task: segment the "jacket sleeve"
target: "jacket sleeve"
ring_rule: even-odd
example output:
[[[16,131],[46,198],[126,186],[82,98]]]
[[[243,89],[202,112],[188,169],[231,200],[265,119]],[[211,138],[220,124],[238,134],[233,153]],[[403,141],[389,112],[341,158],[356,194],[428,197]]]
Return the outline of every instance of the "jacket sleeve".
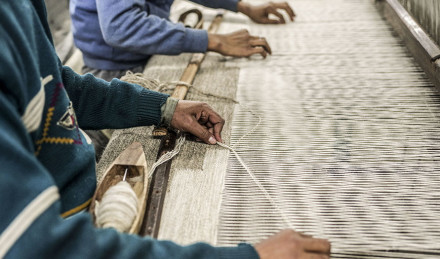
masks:
[[[79,124],[82,129],[124,128],[137,126],[156,125],[160,123],[161,111],[161,106],[166,102],[168,95],[148,90],[140,86],[115,79],[109,82],[96,78],[92,74],[87,74],[82,76],[77,74],[68,67],[63,67],[62,70],[63,83],[73,104]]]
[[[235,247],[214,247],[205,243],[199,243],[188,246],[181,246],[170,241],[159,241],[151,238],[119,233],[113,229],[98,229],[93,226],[90,214],[83,212],[66,219],[61,218],[61,203],[59,197],[59,193],[52,176],[36,157],[31,134],[22,119],[26,105],[27,93],[23,91],[13,91],[9,89],[24,89],[26,84],[13,85],[15,76],[10,72],[10,76],[0,73],[0,178],[0,258],[134,258],[180,258],[184,259],[195,258],[201,259],[216,258],[258,258],[253,246],[247,245]]]
[[[237,5],[239,1],[240,0],[191,0],[192,2],[203,5],[204,6],[212,8],[220,8],[235,12],[237,12]]]
[[[158,54],[175,55],[185,52],[206,52],[208,44],[208,36],[206,31],[186,28],[181,24],[175,24],[166,19],[152,14],[148,8],[141,5],[134,0],[97,0],[96,4],[100,26],[104,39],[110,46],[148,55]]]
[[[98,229],[93,226],[90,214],[83,212],[66,219],[60,218],[61,208],[58,191],[50,174],[35,156],[31,138],[21,119],[21,112],[15,98],[8,93],[0,82],[2,89],[0,93],[0,154],[1,171],[0,176],[0,208],[2,212],[0,218],[0,258],[136,258],[199,258],[259,258],[252,246],[246,245],[235,247],[214,247],[204,243],[199,243],[188,246],[181,246],[169,241],[159,241],[151,238],[119,233],[113,229]]]
[[[16,15],[22,19],[15,23],[7,23],[5,16],[11,16],[11,10],[19,12],[26,8],[30,10],[29,1],[19,1],[10,0],[0,5],[0,48],[0,139],[0,258],[134,258],[183,258],[258,258],[254,249],[249,245],[234,247],[217,248],[201,242],[190,246],[181,246],[169,241],[159,241],[151,238],[119,233],[113,229],[98,229],[93,226],[90,214],[83,212],[66,219],[61,218],[61,204],[59,192],[55,184],[53,173],[63,174],[63,171],[49,172],[36,156],[34,140],[39,130],[32,126],[45,122],[38,121],[37,106],[28,106],[38,92],[30,92],[32,85],[40,86],[39,69],[27,58],[35,56],[35,48],[17,48],[17,45],[30,45],[20,37],[12,38],[7,36],[27,35],[23,31],[40,23],[29,23],[29,17]],[[92,78],[87,81],[90,76],[80,77],[66,68],[64,76],[72,77],[69,85],[72,91],[69,93],[85,104],[87,100],[82,100],[74,86],[70,84],[77,81],[87,94],[92,93],[85,88],[87,83],[109,87],[109,85]],[[62,158],[64,150],[75,150],[52,147]],[[27,107],[33,116],[26,116]],[[20,8],[7,9],[8,5]],[[18,22],[22,22],[22,26],[18,27]],[[80,111],[82,117],[86,111]],[[26,118],[30,118],[30,122],[26,123]],[[6,31],[14,26],[14,30]],[[57,162],[57,156],[52,161]],[[75,164],[65,165],[75,167]],[[74,149],[81,153],[81,149]],[[88,108],[97,108],[92,105]]]

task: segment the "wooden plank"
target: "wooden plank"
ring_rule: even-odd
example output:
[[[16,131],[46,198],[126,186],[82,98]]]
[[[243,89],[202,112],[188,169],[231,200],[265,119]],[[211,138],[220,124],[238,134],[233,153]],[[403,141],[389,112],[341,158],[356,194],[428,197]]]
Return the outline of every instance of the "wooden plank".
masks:
[[[440,50],[437,45],[424,30],[397,0],[386,0],[389,7],[387,10],[394,13],[401,22],[402,24],[410,34],[404,35],[406,36],[414,38],[417,42],[426,52],[429,56],[432,59],[440,56]]]
[[[414,19],[403,7],[397,0],[381,0],[377,2],[379,9],[383,15],[403,40],[415,59],[423,69],[427,75],[440,92],[440,75],[435,65],[435,61],[440,58],[440,48]]]

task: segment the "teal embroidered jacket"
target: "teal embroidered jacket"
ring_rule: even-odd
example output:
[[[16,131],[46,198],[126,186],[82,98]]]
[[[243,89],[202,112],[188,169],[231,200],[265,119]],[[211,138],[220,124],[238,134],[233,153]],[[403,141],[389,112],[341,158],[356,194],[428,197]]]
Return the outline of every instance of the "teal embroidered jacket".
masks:
[[[67,67],[63,67],[55,53],[46,18],[46,11],[43,0],[3,0],[0,6],[0,191],[0,258],[229,258],[259,258],[251,245],[218,248],[202,243],[183,247],[169,241],[161,241],[120,233],[112,229],[96,229],[91,222],[91,216],[87,213],[74,213],[86,205],[96,187],[94,153],[90,140],[80,129],[120,128],[159,124],[161,112],[160,108],[169,96],[148,90],[139,86],[115,80],[109,83],[89,75],[80,76]],[[75,214],[65,219],[60,215]]]

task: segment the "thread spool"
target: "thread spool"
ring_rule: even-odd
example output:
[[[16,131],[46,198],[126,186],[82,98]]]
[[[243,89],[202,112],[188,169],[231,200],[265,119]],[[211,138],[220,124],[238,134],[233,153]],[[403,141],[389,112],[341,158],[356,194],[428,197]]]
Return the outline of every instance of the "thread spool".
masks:
[[[112,227],[122,232],[128,232],[138,212],[138,199],[130,184],[125,181],[121,181],[107,190],[104,194],[101,202],[96,204],[95,213],[97,226],[104,228]]]

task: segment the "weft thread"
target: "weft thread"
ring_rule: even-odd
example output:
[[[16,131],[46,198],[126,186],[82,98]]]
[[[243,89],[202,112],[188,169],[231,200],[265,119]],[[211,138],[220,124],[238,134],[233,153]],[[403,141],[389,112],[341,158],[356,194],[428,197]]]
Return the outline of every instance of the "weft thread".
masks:
[[[127,232],[130,230],[131,226],[137,215],[138,211],[138,199],[130,184],[125,181],[121,181],[108,189],[104,194],[101,202],[96,204],[95,210],[96,222],[98,227],[105,228],[112,227],[122,232]]]

